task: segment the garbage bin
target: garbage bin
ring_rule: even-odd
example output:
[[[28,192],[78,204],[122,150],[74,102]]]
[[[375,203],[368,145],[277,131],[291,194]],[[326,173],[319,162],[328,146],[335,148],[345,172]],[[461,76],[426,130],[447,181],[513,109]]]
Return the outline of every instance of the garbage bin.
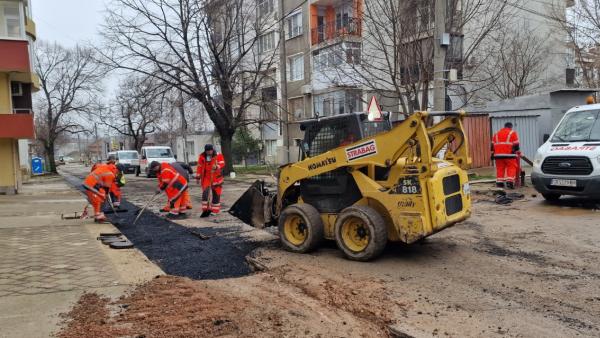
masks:
[[[37,157],[33,157],[31,161],[31,166],[32,174],[35,175],[39,175],[43,174],[43,162],[41,158]]]

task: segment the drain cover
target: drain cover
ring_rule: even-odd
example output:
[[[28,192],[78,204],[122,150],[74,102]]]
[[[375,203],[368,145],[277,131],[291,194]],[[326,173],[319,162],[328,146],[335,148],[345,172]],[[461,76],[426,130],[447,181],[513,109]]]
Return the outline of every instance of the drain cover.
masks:
[[[113,242],[109,244],[110,248],[117,249],[124,249],[133,248],[133,243],[127,240],[125,240],[121,241]]]

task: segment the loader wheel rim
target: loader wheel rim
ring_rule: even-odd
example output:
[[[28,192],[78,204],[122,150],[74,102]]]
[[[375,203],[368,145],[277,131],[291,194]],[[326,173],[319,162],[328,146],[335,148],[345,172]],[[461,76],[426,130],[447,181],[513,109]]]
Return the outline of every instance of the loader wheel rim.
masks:
[[[306,240],[308,236],[308,228],[303,218],[298,215],[291,215],[285,220],[284,227],[284,232],[286,240],[292,244],[296,246],[303,244]]]
[[[368,226],[364,222],[364,221],[356,217],[350,217],[344,221],[341,227],[341,236],[344,243],[349,250],[356,252],[361,252],[365,250],[369,244],[370,240],[370,232]]]

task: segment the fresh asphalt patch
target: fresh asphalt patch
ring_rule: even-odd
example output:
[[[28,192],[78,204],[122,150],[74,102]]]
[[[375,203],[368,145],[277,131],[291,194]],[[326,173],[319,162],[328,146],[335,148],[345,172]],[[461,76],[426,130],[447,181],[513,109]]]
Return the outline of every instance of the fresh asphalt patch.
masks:
[[[154,262],[167,274],[195,279],[217,279],[243,276],[252,272],[245,259],[246,255],[260,244],[233,234],[222,234],[228,229],[210,227],[196,228],[192,229],[167,220],[147,210],[141,216],[137,223],[133,225],[134,220],[140,208],[123,199],[120,206],[128,211],[107,216],[111,221],[128,240],[149,259]],[[71,175],[64,175],[65,179],[72,185],[81,190],[81,178]],[[207,239],[202,239],[191,232],[201,233]]]

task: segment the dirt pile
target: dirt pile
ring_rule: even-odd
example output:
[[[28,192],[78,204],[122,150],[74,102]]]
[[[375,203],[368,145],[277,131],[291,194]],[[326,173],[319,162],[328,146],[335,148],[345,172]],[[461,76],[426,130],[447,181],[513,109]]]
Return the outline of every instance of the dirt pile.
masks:
[[[157,278],[113,302],[94,294],[85,294],[71,311],[66,316],[65,326],[56,336],[63,338],[88,336],[105,337],[129,336],[134,337],[203,337],[226,336],[230,337],[337,336],[378,337],[387,336],[386,325],[389,321],[385,303],[385,290],[366,283],[354,284],[349,281],[343,284],[319,277],[301,278],[302,272],[284,273],[280,271],[273,273],[262,273],[242,278],[214,281],[195,281],[185,278],[169,276]]]

